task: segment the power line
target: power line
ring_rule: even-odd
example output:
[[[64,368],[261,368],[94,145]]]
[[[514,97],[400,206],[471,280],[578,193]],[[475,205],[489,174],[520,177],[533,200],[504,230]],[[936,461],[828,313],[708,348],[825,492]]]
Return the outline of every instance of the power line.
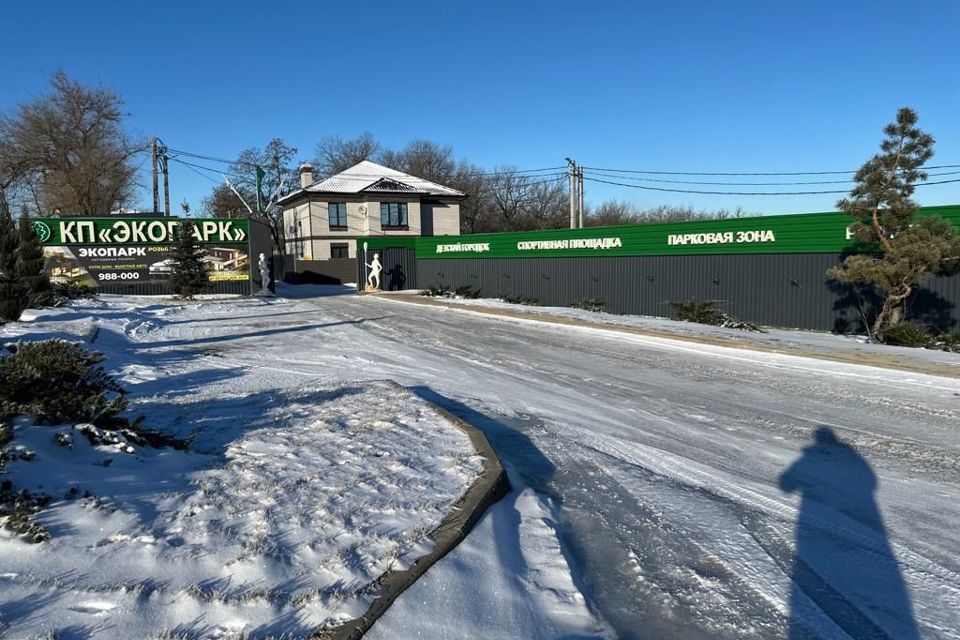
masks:
[[[221,182],[197,170],[202,170],[235,179],[239,178],[234,174],[226,172],[210,167],[189,162],[172,156],[169,160],[176,162],[185,166],[195,173],[215,183]],[[566,177],[567,173],[559,173],[554,176],[532,182],[524,182],[519,184],[518,187],[531,187],[555,182]],[[377,175],[371,174],[365,177],[376,178],[382,178],[382,175]],[[531,178],[542,178],[546,176],[527,176]],[[364,177],[362,174],[353,174],[359,177]]]
[[[838,184],[851,184],[853,179],[837,180],[810,181],[764,182],[729,182],[676,180],[625,176],[599,171],[595,171],[594,175],[632,181],[662,183],[700,185],[731,186],[782,186],[805,185]],[[951,172],[930,173],[928,177],[952,175],[960,174],[960,171],[949,171]]]
[[[688,172],[666,171],[639,170],[593,167],[585,167],[586,170],[603,171],[615,173],[658,175],[701,176],[793,176],[816,175],[843,175],[856,173],[859,169],[843,171],[822,171],[800,172]],[[960,164],[947,164],[922,167],[922,169],[932,169],[959,168]]]
[[[849,190],[798,191],[778,192],[746,192],[724,191],[690,190],[656,187],[603,180],[598,178],[584,177],[585,180],[618,186],[652,191],[694,194],[717,195],[762,196],[812,195],[841,194],[848,194]],[[913,186],[924,186],[960,182],[960,178],[940,181],[920,183]]]
[[[555,166],[533,169],[521,169],[505,171],[479,172],[474,171],[456,174],[461,176],[482,177],[488,177],[506,175],[525,174],[542,173],[556,171],[566,168],[563,166]],[[168,148],[170,152],[176,153],[183,156],[231,165],[237,164],[255,167],[256,163],[238,160],[230,160],[173,148]],[[354,174],[353,175],[359,177],[383,177],[379,175]]]
[[[236,179],[239,177],[234,174],[210,167],[193,163],[173,157],[169,159],[184,165],[195,171],[199,169]],[[531,187],[556,181],[562,178],[566,177],[566,173],[559,173],[551,177],[545,176],[525,176],[531,178],[547,178],[544,180],[540,180],[533,182],[524,182],[519,185],[521,187]],[[378,174],[350,174],[356,177],[381,178],[385,176]],[[219,182],[204,174],[199,174],[212,181]]]
[[[189,162],[172,156],[170,159],[179,163],[196,169],[200,169],[221,175],[236,178],[236,174],[235,174],[210,167]]]
[[[221,182],[201,172],[194,167],[199,166],[174,158],[170,158],[170,161],[185,165],[188,169],[206,179],[218,184]]]

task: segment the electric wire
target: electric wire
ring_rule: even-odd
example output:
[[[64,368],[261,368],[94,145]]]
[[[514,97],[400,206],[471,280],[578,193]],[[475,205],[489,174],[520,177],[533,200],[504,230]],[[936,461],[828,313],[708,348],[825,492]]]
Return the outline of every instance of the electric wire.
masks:
[[[190,163],[180,160],[174,157],[170,157],[170,161],[186,166],[189,170],[206,179],[219,184],[220,180],[213,178],[208,175],[203,173],[196,168],[199,165],[194,165]],[[211,171],[213,170],[207,169]]]
[[[566,168],[560,164],[560,166],[548,167],[533,169],[522,169],[502,171],[482,172],[469,172],[458,174],[462,176],[481,177],[488,177],[505,175],[526,174],[550,172]],[[173,148],[167,147],[168,151],[183,156],[232,165],[244,165],[253,167],[260,166],[255,163],[239,160],[230,160]],[[359,177],[383,177],[378,175],[350,174]]]
[[[235,174],[227,172],[214,168],[189,162],[175,157],[170,157],[171,161],[177,162],[186,166],[195,172],[200,173],[196,170],[202,170],[207,171],[238,180],[238,178]],[[532,179],[534,178],[539,179],[533,182],[521,182],[518,187],[525,188],[549,183],[561,180],[567,177],[567,173],[557,173],[551,177],[543,176],[524,176]],[[385,176],[372,174],[368,175],[360,174],[351,174],[357,177],[381,178]],[[204,174],[199,174],[204,177],[215,182],[220,182]],[[539,180],[541,178],[547,178],[543,180]]]
[[[655,175],[702,176],[793,176],[816,175],[841,175],[854,174],[860,169],[840,171],[779,172],[693,172],[671,171],[638,170],[583,166],[584,169],[596,171],[604,171],[616,173]],[[929,165],[921,168],[925,170],[952,168],[959,168],[960,164]]]
[[[783,192],[772,192],[768,191],[758,192],[726,191],[690,190],[658,187],[610,181],[597,178],[592,178],[585,175],[584,180],[606,184],[651,191],[708,195],[767,196],[821,195],[836,194],[848,194],[850,190],[791,191]],[[960,179],[952,179],[948,180],[918,183],[913,186],[925,186],[960,182]]]
[[[593,170],[593,175],[624,180],[644,182],[698,185],[729,186],[787,186],[833,184],[850,184],[854,182],[852,179],[838,180],[808,181],[766,182],[732,182],[676,180],[627,176]],[[933,177],[960,174],[960,170],[945,172],[930,173],[927,177]]]

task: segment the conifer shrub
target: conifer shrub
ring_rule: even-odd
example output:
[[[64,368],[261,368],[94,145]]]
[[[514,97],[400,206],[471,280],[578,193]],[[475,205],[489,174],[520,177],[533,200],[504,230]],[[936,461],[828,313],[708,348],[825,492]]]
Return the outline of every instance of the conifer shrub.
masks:
[[[517,294],[515,295],[507,295],[502,297],[501,300],[511,304],[517,304],[529,306],[539,306],[540,303],[539,298]]]
[[[104,358],[99,352],[88,352],[79,344],[58,340],[48,340],[35,342],[23,342],[6,348],[12,352],[5,356],[0,353],[0,418],[21,415],[35,416],[40,423],[59,424],[66,422],[85,422],[113,428],[128,422],[115,417],[127,407],[125,391],[100,365]]]
[[[940,348],[944,350],[956,353],[960,353],[960,331],[955,331],[942,337],[940,341]]]
[[[702,301],[691,300],[668,302],[674,309],[679,320],[728,328],[765,333],[759,325],[751,322],[739,320],[726,312],[715,307],[720,301],[712,300]]]
[[[18,239],[16,254],[15,274],[18,281],[23,299],[23,303],[26,308],[36,308],[55,305],[58,301],[50,282],[49,277],[44,268],[44,261],[43,248],[33,228],[32,221],[27,215],[22,215],[19,220]]]
[[[180,225],[178,238],[172,255],[173,263],[173,270],[170,280],[171,288],[175,296],[181,299],[190,300],[206,290],[209,282],[204,262],[205,252],[196,240],[193,223],[188,220],[182,220]]]
[[[481,290],[479,288],[475,290],[469,285],[463,285],[465,286],[457,287],[454,292],[455,297],[470,299],[476,299],[480,297]]]
[[[19,242],[17,231],[4,198],[0,197],[0,323],[15,321],[19,319],[24,307],[23,291],[17,278],[17,249]]]
[[[588,298],[586,299],[568,304],[572,308],[581,309],[593,312],[604,312],[606,308],[604,299],[598,298]]]
[[[907,323],[902,323],[884,330],[880,338],[883,343],[888,345],[921,348],[931,347],[935,345],[935,339],[925,328],[915,324]]]
[[[715,307],[719,302],[715,300],[698,301],[694,300],[687,301],[676,301],[668,303],[676,313],[678,319],[684,321],[719,326],[723,323],[723,313]]]
[[[446,285],[433,285],[419,292],[419,295],[427,297],[449,297],[452,295],[452,291]]]
[[[98,290],[94,287],[73,283],[53,283],[52,287],[54,295],[58,300],[58,304],[66,300],[95,298],[98,294]]]

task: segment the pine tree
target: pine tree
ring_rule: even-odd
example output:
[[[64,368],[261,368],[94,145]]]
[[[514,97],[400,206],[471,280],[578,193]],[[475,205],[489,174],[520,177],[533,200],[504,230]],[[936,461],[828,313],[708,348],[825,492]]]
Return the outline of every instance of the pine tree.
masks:
[[[839,209],[858,220],[850,227],[858,240],[877,247],[877,254],[860,254],[847,257],[842,266],[830,269],[827,274],[844,283],[872,285],[882,299],[882,305],[872,325],[872,335],[882,341],[884,331],[901,323],[909,296],[931,273],[946,274],[960,270],[960,239],[950,223],[940,218],[929,216],[914,218],[918,205],[910,198],[918,181],[926,180],[927,175],[921,168],[933,155],[934,138],[916,127],[918,116],[912,109],[903,108],[898,111],[895,122],[886,126],[880,153],[866,162],[855,175],[856,184],[849,197],[838,202]]]
[[[190,221],[185,219],[180,222],[178,239],[172,257],[174,261],[173,270],[171,277],[171,289],[178,298],[190,300],[207,289],[208,279],[205,266],[202,260],[206,252],[200,247],[194,235],[194,224]]]
[[[23,293],[17,278],[16,271],[18,238],[16,229],[11,216],[5,199],[0,195],[0,323],[18,320],[23,310]]]
[[[19,221],[19,244],[16,254],[16,265],[15,269],[16,277],[21,288],[25,307],[35,308],[51,305],[54,301],[52,287],[48,275],[44,269],[43,247],[33,229],[32,221],[27,214],[22,214]]]

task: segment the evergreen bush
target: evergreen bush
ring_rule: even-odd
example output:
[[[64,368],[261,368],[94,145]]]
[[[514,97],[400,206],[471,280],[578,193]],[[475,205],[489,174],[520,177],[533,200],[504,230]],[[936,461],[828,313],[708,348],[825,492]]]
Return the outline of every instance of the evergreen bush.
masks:
[[[676,312],[679,320],[697,323],[749,331],[765,332],[761,327],[754,323],[740,320],[715,307],[720,301],[712,300],[704,301],[690,300],[669,302]]]
[[[73,283],[55,283],[52,285],[54,294],[59,303],[65,300],[95,298],[98,294],[98,290],[94,287]]]
[[[931,347],[935,346],[936,340],[925,328],[915,324],[903,323],[892,327],[887,328],[882,335],[882,342],[887,345],[920,348]]]
[[[174,295],[180,299],[191,300],[197,295],[203,293],[207,288],[209,281],[203,260],[205,252],[196,240],[193,223],[188,220],[182,220],[179,229],[179,233],[172,257],[174,261],[170,282]]]
[[[480,289],[475,290],[469,285],[465,285],[455,289],[454,293],[456,297],[464,298],[469,299],[476,299],[480,297]]]
[[[419,295],[427,297],[450,297],[452,294],[451,290],[446,285],[433,285],[424,290],[420,291]]]
[[[955,331],[942,337],[939,342],[940,349],[956,353],[960,353],[960,331]]]
[[[17,279],[17,247],[19,243],[17,231],[4,198],[0,197],[0,323],[15,321],[19,319],[24,307],[22,289]]]
[[[18,244],[16,252],[15,274],[19,284],[23,298],[23,303],[26,308],[36,308],[55,305],[58,301],[50,282],[48,274],[44,271],[44,261],[43,248],[33,228],[32,221],[25,213],[19,220]]]
[[[529,306],[539,306],[539,298],[515,294],[517,295],[508,295],[501,298],[504,302],[512,304],[517,304]]]
[[[698,301],[693,299],[688,301],[679,301],[669,302],[669,304],[675,311],[679,320],[684,321],[718,326],[722,324],[723,320],[723,313],[715,307],[719,302],[715,300]]]
[[[104,359],[99,352],[87,352],[81,345],[59,340],[20,343],[8,348],[13,353],[0,357],[0,418],[19,415],[35,416],[40,423],[57,424],[67,422],[85,422],[111,427],[128,423],[115,416],[127,407],[124,389],[99,365]]]
[[[605,300],[598,298],[589,298],[580,301],[571,303],[569,306],[573,308],[581,309],[593,312],[605,312]]]

